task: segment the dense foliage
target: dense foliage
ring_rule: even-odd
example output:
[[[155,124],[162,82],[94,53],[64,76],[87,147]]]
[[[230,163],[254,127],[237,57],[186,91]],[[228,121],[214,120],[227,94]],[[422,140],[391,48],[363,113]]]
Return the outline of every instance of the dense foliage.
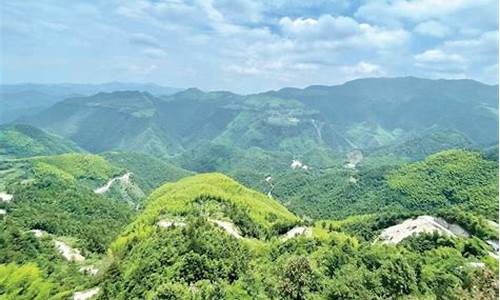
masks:
[[[391,173],[386,180],[391,188],[401,192],[405,197],[405,206],[409,209],[426,211],[449,206],[461,206],[464,210],[473,212],[498,221],[498,162],[483,159],[479,153],[451,150],[429,156],[425,161],[405,166]]]
[[[74,143],[61,137],[47,133],[37,128],[27,125],[16,124],[18,125],[0,125],[0,155],[5,155],[15,157],[24,157],[40,155],[49,155],[73,152],[78,152],[81,150]]]
[[[107,161],[114,165],[126,169],[134,174],[136,182],[147,194],[165,182],[173,182],[190,175],[193,173],[161,160],[141,153],[135,152],[114,151],[112,152],[106,152],[101,154]]]
[[[337,86],[313,86],[303,89],[286,88],[278,91],[243,96],[227,92],[203,92],[197,89],[190,89],[165,97],[156,97],[146,92],[124,91],[67,99],[27,119],[28,123],[71,139],[84,149],[95,153],[119,149],[141,151],[157,157],[170,157],[198,147],[203,147],[209,142],[245,149],[255,147],[270,151],[286,152],[295,155],[302,155],[315,147],[325,147],[337,151],[347,151],[354,148],[365,150],[388,146],[387,150],[421,159],[425,155],[451,147],[460,147],[493,143],[497,141],[498,131],[498,88],[471,81],[447,80],[432,80],[407,77],[403,78],[379,78],[356,80]],[[447,133],[427,134],[432,130],[442,131]]]

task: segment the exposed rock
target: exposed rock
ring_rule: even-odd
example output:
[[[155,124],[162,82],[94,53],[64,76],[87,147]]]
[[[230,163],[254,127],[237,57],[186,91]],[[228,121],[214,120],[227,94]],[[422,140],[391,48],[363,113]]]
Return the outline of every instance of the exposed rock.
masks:
[[[96,287],[94,288],[78,292],[75,292],[73,296],[73,300],[86,300],[90,299],[95,296],[99,293],[100,289],[99,287]]]
[[[4,209],[0,209],[0,215],[6,215],[7,213],[8,212]]]
[[[111,187],[114,182],[116,181],[120,181],[124,183],[130,183],[130,177],[131,173],[129,172],[121,176],[115,177],[108,181],[105,185],[94,190],[95,193],[100,194],[106,193]]]
[[[307,236],[311,236],[312,234],[312,229],[308,227],[300,226],[296,227],[295,227],[282,236],[282,240],[286,240],[302,235]]]
[[[29,231],[33,233],[35,237],[40,238],[47,234],[48,233],[42,230],[36,229],[31,230]]]
[[[177,221],[163,220],[161,220],[156,224],[160,227],[164,228],[168,228],[174,226],[182,227],[187,225],[185,224],[187,223]]]
[[[306,165],[301,162],[302,161],[297,160],[293,159],[295,160],[292,160],[292,162],[290,166],[293,169],[301,169],[308,170],[309,168],[310,167]]]
[[[238,239],[241,239],[242,237],[239,233],[237,228],[233,223],[225,221],[217,220],[209,220],[214,223],[230,234],[232,236]]]
[[[347,169],[356,169],[356,167],[363,159],[363,155],[361,151],[359,150],[353,150],[346,155],[346,164],[343,166]]]
[[[100,270],[95,267],[96,266],[90,265],[89,266],[85,266],[80,268],[79,271],[86,274],[93,276],[96,276],[99,271]]]
[[[444,219],[423,215],[425,216],[420,216],[415,219],[408,219],[400,224],[389,227],[383,230],[378,239],[383,243],[388,243],[397,244],[404,239],[413,235],[413,234],[438,232],[440,234],[450,236],[457,236],[468,237],[470,236],[468,232],[458,225],[447,223]]]
[[[11,201],[13,197],[13,195],[11,194],[9,194],[5,192],[0,192],[0,202],[5,202],[7,203]]]
[[[498,253],[499,251],[499,244],[498,240],[486,240],[486,243],[491,246],[491,247],[494,251]]]
[[[71,261],[80,262],[85,260],[85,257],[83,257],[78,249],[75,249],[71,247],[62,241],[54,240],[55,245],[57,250],[61,253],[66,260]]]

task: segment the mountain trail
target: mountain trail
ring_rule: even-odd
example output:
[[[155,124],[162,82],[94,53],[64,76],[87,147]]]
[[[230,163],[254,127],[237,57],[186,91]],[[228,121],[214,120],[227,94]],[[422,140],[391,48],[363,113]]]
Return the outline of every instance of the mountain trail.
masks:
[[[128,172],[121,176],[115,177],[109,180],[105,185],[94,190],[95,193],[100,194],[106,193],[111,187],[114,182],[116,181],[120,181],[126,184],[128,184],[130,181],[130,177],[131,173],[129,172]]]
[[[209,220],[214,223],[220,227],[232,236],[238,239],[241,239],[242,237],[239,233],[237,228],[233,223],[225,221],[217,220]]]
[[[165,220],[161,220],[156,224],[160,227],[165,228],[169,228],[173,226],[179,227],[183,227],[187,225],[186,223],[177,221]]]

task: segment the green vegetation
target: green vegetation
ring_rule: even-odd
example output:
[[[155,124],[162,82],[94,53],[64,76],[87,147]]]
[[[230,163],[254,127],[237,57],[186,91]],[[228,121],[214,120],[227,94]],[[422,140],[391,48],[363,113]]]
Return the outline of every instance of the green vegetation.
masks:
[[[358,217],[343,221],[319,221],[313,228],[312,235],[284,240],[276,236],[235,238],[215,226],[210,220],[216,217],[228,219],[235,224],[244,224],[243,220],[248,218],[256,224],[266,224],[264,220],[257,215],[271,205],[289,219],[285,210],[272,200],[239,186],[226,177],[216,174],[204,174],[164,185],[152,194],[143,213],[111,247],[111,263],[105,273],[99,286],[103,288],[100,299],[126,299],[130,298],[151,299],[384,299],[398,298],[419,299],[494,299],[497,295],[498,279],[496,261],[488,255],[485,243],[475,239],[448,238],[432,234],[412,237],[397,246],[372,243],[379,230],[396,223],[407,215],[387,215]],[[218,215],[226,210],[217,205],[223,198],[237,206],[249,204],[248,214]],[[154,224],[168,215],[173,220],[182,219],[188,225],[165,228]],[[201,200],[190,188],[206,192]],[[482,267],[475,267],[476,262],[485,263]]]
[[[51,157],[42,157],[30,160],[31,166],[25,176],[31,179],[12,182],[9,186],[9,192],[14,195],[12,203],[0,205],[6,208],[8,213],[6,218],[26,229],[40,229],[59,236],[71,236],[77,238],[80,246],[91,251],[103,253],[109,243],[131,219],[133,215],[132,208],[121,201],[95,194],[90,188],[80,182],[91,182],[100,178],[106,174],[112,174],[113,169],[101,158],[73,154]]]
[[[158,187],[165,182],[173,182],[185,177],[193,174],[193,173],[161,160],[144,154],[135,152],[114,151],[112,152],[106,152],[101,154],[107,161],[116,166],[126,169],[134,174],[134,178],[137,184],[147,193]]]
[[[131,226],[134,227],[151,226],[162,219],[173,219],[191,215],[194,211],[203,216],[218,219],[224,219],[236,215],[243,218],[238,221],[250,223],[258,228],[256,235],[263,237],[279,233],[296,224],[300,220],[292,214],[284,207],[276,201],[242,186],[228,177],[218,173],[213,174],[203,174],[185,178],[175,183],[168,183],[154,191],[146,201],[146,207],[144,211]]]
[[[156,157],[168,158],[205,145],[209,142],[242,149],[256,147],[269,151],[277,151],[300,156],[317,147],[325,147],[335,151],[348,151],[354,148],[386,154],[391,153],[406,156],[413,160],[422,159],[427,155],[453,147],[465,147],[496,143],[498,135],[498,94],[495,87],[471,81],[447,80],[430,80],[408,77],[355,80],[339,86],[313,86],[303,89],[286,88],[278,91],[242,96],[227,92],[205,92],[195,89],[190,89],[165,97],[156,97],[148,93],[129,91],[97,94],[93,96],[67,99],[27,119],[28,123],[71,139],[84,149],[96,153],[118,149],[143,152]]]
[[[120,174],[123,170],[112,165],[100,156],[87,154],[62,154],[64,155],[52,156],[36,157],[28,160],[33,163],[35,175],[42,177],[56,172],[59,177],[69,180],[75,180],[94,188],[107,182],[111,178]]]
[[[72,140],[71,142],[28,125],[1,125],[0,133],[0,299],[68,299],[77,291],[98,287],[98,299],[498,299],[498,260],[493,248],[498,233],[498,169],[498,88],[469,81],[428,80],[409,78],[355,80],[339,86],[313,86],[303,89],[288,88],[266,93],[242,96],[227,92],[204,92],[192,88],[166,97],[143,92],[123,91],[66,99],[45,110],[32,108],[37,114],[24,119],[29,123]],[[379,236],[384,229],[422,215],[436,216],[461,227],[471,235],[441,235],[434,231],[410,236],[395,245]],[[61,244],[78,250],[82,256],[72,262],[61,251]]]
[[[339,168],[321,172],[294,172],[275,178],[273,194],[296,213],[314,218],[334,218],[339,219],[354,215],[387,212],[406,212],[437,213],[444,208],[456,206],[491,220],[497,220],[498,204],[498,163],[484,158],[477,152],[458,150],[451,150],[432,155],[424,161],[408,164],[398,163],[392,166],[377,157],[368,157],[360,164],[359,171]]]
[[[24,157],[42,155],[49,155],[73,152],[80,152],[80,149],[72,142],[61,137],[47,133],[37,128],[27,125],[16,124],[14,125],[0,125],[0,156],[5,155],[15,157]]]
[[[498,220],[498,162],[484,160],[479,153],[451,150],[429,156],[425,161],[404,166],[388,175],[387,182],[389,187],[402,193],[405,197],[405,206],[409,209],[430,211],[439,208],[458,205],[464,209],[494,220]]]

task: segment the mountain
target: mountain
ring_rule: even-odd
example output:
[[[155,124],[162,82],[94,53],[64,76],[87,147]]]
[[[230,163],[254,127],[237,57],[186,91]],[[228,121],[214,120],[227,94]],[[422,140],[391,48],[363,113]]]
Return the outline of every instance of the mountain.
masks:
[[[101,92],[106,92],[130,90],[146,91],[155,95],[167,95],[175,93],[182,89],[161,86],[149,83],[144,84],[136,83],[128,83],[112,82],[114,83],[94,84],[4,84],[0,85],[0,124],[14,121],[19,118],[29,116],[37,113],[64,99],[77,96],[89,96]]]
[[[463,132],[467,138],[476,143],[485,143],[496,141],[498,133],[498,86],[492,86],[469,80],[433,80],[410,77],[402,78],[370,78],[351,81],[339,86],[313,86],[303,89],[287,88],[265,94],[286,99],[296,99],[308,108],[318,112],[317,118],[327,126],[334,126],[333,130],[341,133],[341,136],[326,137],[325,142],[332,145],[339,144],[351,144],[359,148],[380,146],[389,141],[395,140],[409,132],[418,132],[431,126]]]
[[[110,247],[108,259],[111,263],[97,284],[100,299],[151,298],[192,299],[366,299],[389,298],[393,295],[409,297],[467,297],[474,293],[493,299],[486,294],[494,289],[496,277],[493,273],[496,261],[485,253],[484,242],[474,237],[468,238],[427,234],[410,237],[398,245],[384,244],[376,240],[365,240],[361,237],[368,232],[376,237],[383,228],[401,222],[406,216],[360,217],[339,222],[321,221],[315,224],[304,223],[272,199],[245,188],[225,176],[211,173],[186,178],[176,183],[164,185],[152,193],[143,212]],[[468,279],[476,277],[481,283],[475,292],[470,291]],[[483,262],[480,269],[471,267],[476,260]],[[463,270],[460,274],[448,272],[449,268]],[[453,288],[448,289],[449,281],[454,282]]]
[[[209,173],[186,177],[172,183],[166,183],[154,190],[144,202],[144,210],[135,212],[121,200],[95,193],[92,189],[119,173],[119,169],[97,155],[66,154],[57,156],[38,157],[4,162],[25,172],[5,185],[14,198],[0,204],[6,213],[0,217],[0,283],[3,293],[12,299],[28,299],[35,295],[50,299],[64,299],[78,295],[93,294],[99,299],[309,299],[366,299],[389,298],[395,295],[410,298],[423,298],[496,299],[498,261],[489,255],[490,248],[484,240],[498,236],[483,219],[463,211],[447,211],[439,214],[440,218],[425,216],[414,219],[419,212],[396,212],[354,216],[344,220],[304,220],[293,214],[276,200],[242,185],[227,176],[217,173]],[[424,169],[434,165],[442,166],[442,171],[473,168],[479,157],[474,154],[452,152],[435,156],[392,174],[412,187],[413,172],[427,173]],[[397,244],[380,240],[381,232],[408,223],[428,219],[465,231],[464,235],[429,232],[407,237]],[[112,160],[135,166],[116,153],[111,153]],[[465,191],[480,195],[461,181]],[[462,156],[455,168],[449,165]],[[140,160],[141,156],[129,160]],[[447,189],[443,184],[437,187]]]
[[[193,172],[183,169],[165,161],[152,157],[142,153],[121,151],[112,151],[99,154],[105,159],[112,164],[119,167],[124,168],[134,174],[136,183],[139,185],[144,192],[149,193],[154,189],[166,182],[174,182],[182,178],[193,175]]]
[[[0,125],[0,155],[3,155],[17,157],[23,157],[43,155],[49,155],[73,152],[81,152],[82,150],[73,142],[64,138],[49,133],[29,125],[17,124],[11,125]]]
[[[157,157],[168,157],[175,156],[210,142],[242,149],[257,147],[267,151],[279,151],[299,156],[316,147],[326,147],[336,151],[349,151],[353,149],[368,151],[407,143],[433,133],[428,142],[436,144],[436,136],[443,145],[474,147],[496,143],[498,134],[498,101],[497,88],[474,81],[454,80],[431,80],[409,77],[405,78],[379,78],[355,80],[338,86],[312,86],[305,89],[290,88],[259,94],[242,96],[226,92],[205,92],[195,89],[190,89],[168,96],[158,97],[142,92],[124,92],[102,93],[89,97],[79,97],[66,100],[24,120],[29,123],[71,139],[88,151],[99,152],[117,149],[140,151]],[[432,151],[446,149],[437,145],[421,146]],[[415,153],[411,159],[421,158],[430,153],[426,149],[423,154]],[[455,132],[451,136],[445,132]]]
[[[76,154],[64,154],[56,156],[43,156],[32,158],[2,161],[2,168],[9,173],[18,175],[5,177],[0,180],[1,186],[7,189],[2,192],[12,196],[10,200],[0,202],[1,207],[6,211],[4,219],[25,230],[42,230],[52,235],[72,237],[81,248],[91,252],[101,252],[105,250],[109,242],[131,219],[134,214],[133,208],[121,200],[95,193],[95,189],[120,172],[119,168],[113,166],[100,157],[94,155]]]
[[[296,171],[273,176],[273,196],[286,204],[288,208],[298,214],[314,218],[340,219],[360,214],[378,214],[386,212],[418,212],[435,214],[444,209],[456,207],[494,221],[498,220],[498,162],[487,159],[477,152],[458,150],[448,150],[431,155],[424,160],[408,164],[403,162],[392,166],[384,161],[380,162],[378,158],[367,157],[354,169],[342,167],[319,172],[308,172]],[[388,159],[396,160],[398,156],[392,156]]]

